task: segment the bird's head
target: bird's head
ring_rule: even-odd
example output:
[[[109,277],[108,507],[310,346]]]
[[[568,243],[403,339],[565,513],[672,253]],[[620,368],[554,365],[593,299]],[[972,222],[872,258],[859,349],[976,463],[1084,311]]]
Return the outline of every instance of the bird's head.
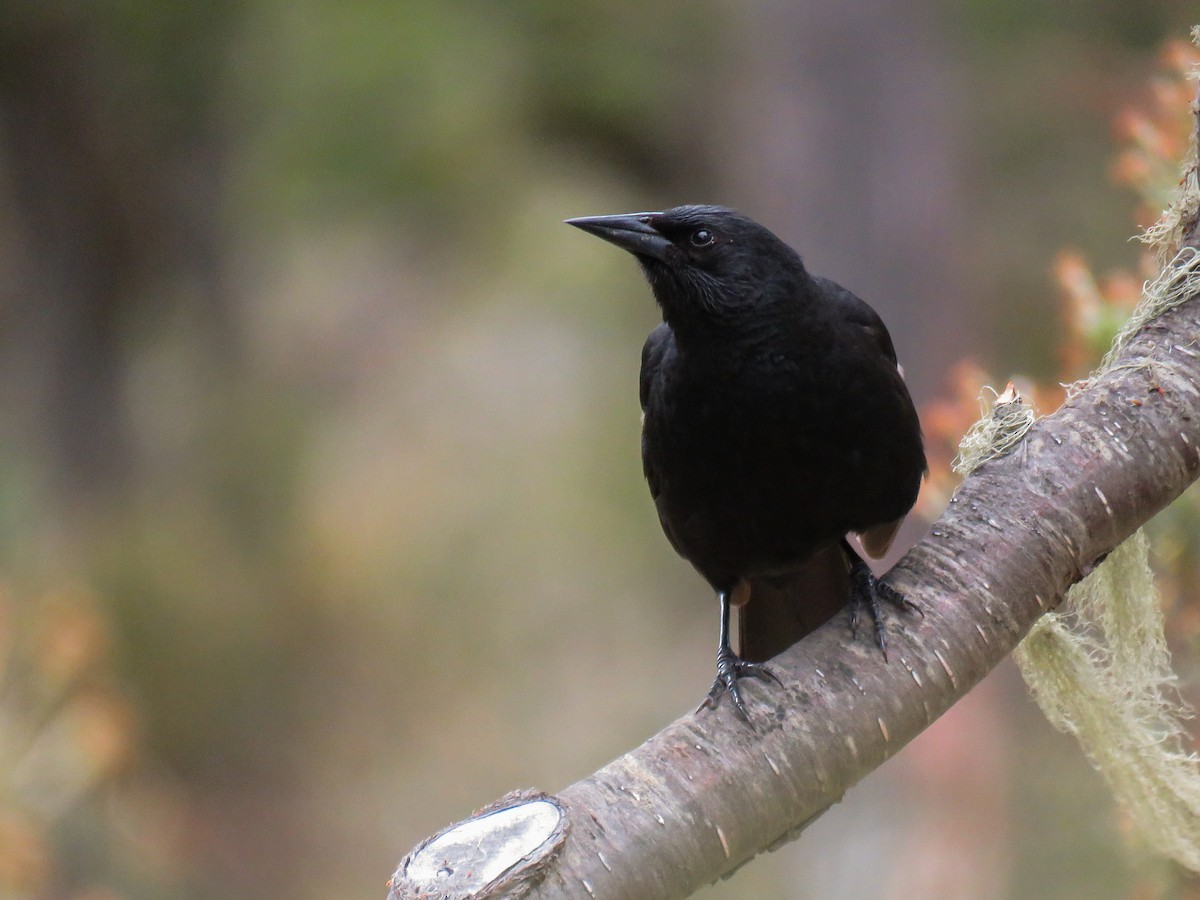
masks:
[[[798,255],[769,230],[732,209],[720,206],[688,205],[661,211],[567,219],[568,223],[631,252],[639,260],[666,320],[676,327],[703,326],[745,319],[748,312],[781,302],[793,304],[798,281],[807,277]]]

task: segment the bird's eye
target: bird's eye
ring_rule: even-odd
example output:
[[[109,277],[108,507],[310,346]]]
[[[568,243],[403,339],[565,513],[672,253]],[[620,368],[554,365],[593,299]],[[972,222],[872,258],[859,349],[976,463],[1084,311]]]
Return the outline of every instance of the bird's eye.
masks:
[[[700,228],[693,232],[690,237],[691,244],[696,247],[702,247],[707,246],[713,243],[714,237],[711,231],[704,228]]]

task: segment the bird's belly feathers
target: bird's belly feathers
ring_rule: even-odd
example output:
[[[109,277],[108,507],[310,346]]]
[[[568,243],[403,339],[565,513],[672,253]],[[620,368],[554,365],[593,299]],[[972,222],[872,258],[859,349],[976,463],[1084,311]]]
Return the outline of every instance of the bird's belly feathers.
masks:
[[[901,517],[913,503],[924,466],[919,430],[891,411],[896,405],[896,391],[886,371],[856,372],[842,368],[840,383],[824,384],[795,372],[774,372],[769,379],[752,372],[749,378],[696,379],[697,389],[686,378],[665,378],[647,406],[643,430],[643,456],[662,525],[677,551],[714,584],[754,574],[784,571],[801,563],[820,547],[847,533]],[[900,383],[901,408],[912,408],[906,392]]]

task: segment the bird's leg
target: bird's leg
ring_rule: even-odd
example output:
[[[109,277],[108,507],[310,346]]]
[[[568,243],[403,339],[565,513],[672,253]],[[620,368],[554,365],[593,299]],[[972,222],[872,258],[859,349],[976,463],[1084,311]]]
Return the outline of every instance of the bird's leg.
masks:
[[[738,679],[747,676],[773,681],[782,687],[782,682],[770,667],[763,664],[744,660],[732,650],[730,639],[730,591],[719,592],[720,614],[720,624],[717,660],[717,676],[708,694],[695,712],[707,706],[715,708],[722,694],[729,693],[741,718],[748,722],[749,717],[739,689]]]
[[[866,563],[852,549],[847,542],[842,541],[850,563],[850,624],[852,635],[857,636],[858,625],[864,610],[868,612],[874,623],[875,641],[887,660],[887,648],[886,624],[881,603],[886,603],[902,611],[912,611],[924,615],[919,606],[906,598],[903,593],[876,578]]]

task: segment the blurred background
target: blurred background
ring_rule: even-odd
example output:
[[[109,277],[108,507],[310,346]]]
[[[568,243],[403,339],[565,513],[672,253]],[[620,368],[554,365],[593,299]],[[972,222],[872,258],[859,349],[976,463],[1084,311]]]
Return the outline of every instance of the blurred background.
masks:
[[[812,269],[848,285],[884,315],[920,404],[938,470],[909,535],[916,540],[950,488],[944,467],[983,387],[1019,374],[1047,387],[1087,372],[1143,274],[1133,235],[1176,176],[1191,88],[1177,90],[1192,5],[1169,0],[862,2],[327,0],[99,1],[0,0],[0,896],[44,898],[379,898],[396,861],[424,836],[517,786],[555,790],[588,774],[696,704],[712,679],[716,601],[662,536],[639,470],[636,381],[641,341],[659,319],[630,258],[559,223],[566,217],[720,201],[753,215],[800,249]],[[1138,851],[1104,787],[1071,740],[1049,729],[1009,663],[792,843],[699,895],[706,898],[1137,898],[1200,896],[1195,883]],[[1183,507],[1158,529],[1178,669],[1195,670],[1195,510]]]

